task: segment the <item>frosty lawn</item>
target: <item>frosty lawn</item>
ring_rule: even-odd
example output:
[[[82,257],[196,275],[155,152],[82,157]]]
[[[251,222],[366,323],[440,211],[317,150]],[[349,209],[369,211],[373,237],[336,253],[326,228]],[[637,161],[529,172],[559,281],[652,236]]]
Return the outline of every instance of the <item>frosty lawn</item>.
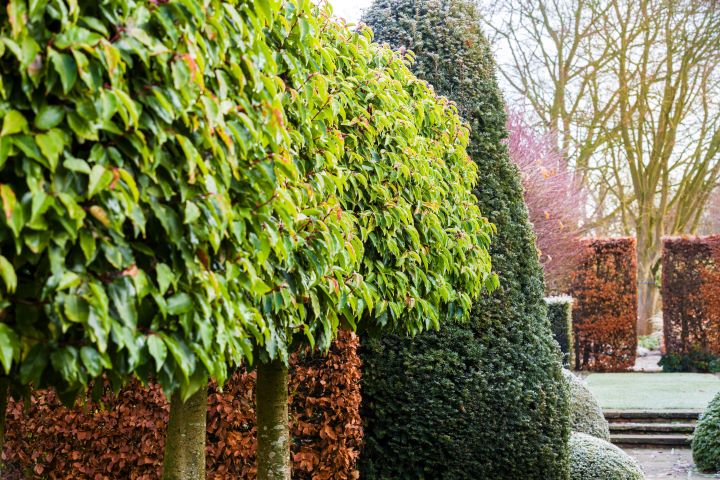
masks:
[[[712,374],[678,373],[649,374],[645,373],[606,373],[589,375],[586,380],[591,390],[604,409],[640,409],[665,410],[692,409],[703,410],[712,399],[720,390],[720,379]]]

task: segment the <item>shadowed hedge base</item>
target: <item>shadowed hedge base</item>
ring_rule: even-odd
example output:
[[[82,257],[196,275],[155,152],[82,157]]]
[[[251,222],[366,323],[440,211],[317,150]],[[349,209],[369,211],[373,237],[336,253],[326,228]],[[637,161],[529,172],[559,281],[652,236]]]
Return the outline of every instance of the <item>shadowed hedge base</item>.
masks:
[[[491,248],[494,270],[500,275],[501,287],[491,295],[477,300],[470,321],[464,325],[444,325],[439,332],[426,332],[411,340],[403,335],[363,342],[360,353],[364,364],[362,389],[365,442],[361,460],[361,477],[368,480],[398,478],[498,479],[567,480],[569,420],[567,390],[562,378],[559,353],[551,335],[543,298],[543,280],[516,167],[510,163],[503,140],[507,136],[505,108],[494,74],[494,65],[487,42],[480,29],[480,15],[473,3],[462,1],[376,1],[362,19],[376,31],[376,41],[389,43],[394,48],[406,47],[417,55],[412,71],[434,85],[436,91],[457,102],[461,114],[472,127],[469,153],[479,167],[479,188],[475,191],[482,212],[498,227]]]
[[[3,472],[2,480],[57,479],[90,480],[103,479],[138,479],[155,480],[161,477],[165,431],[168,420],[168,404],[159,387],[143,388],[136,384],[113,396],[108,388],[99,402],[90,402],[72,409],[61,406],[54,392],[35,391],[27,411],[21,402],[11,401],[8,410],[8,433],[3,458],[7,470]],[[294,480],[356,480],[358,476],[357,464],[362,436],[360,416],[360,362],[356,352],[357,336],[341,331],[328,356],[310,355],[306,351],[293,355],[290,368],[289,391],[290,430],[293,442],[291,448]],[[221,392],[211,385],[208,397],[206,467],[208,480],[256,479],[255,374],[242,371],[234,374]]]

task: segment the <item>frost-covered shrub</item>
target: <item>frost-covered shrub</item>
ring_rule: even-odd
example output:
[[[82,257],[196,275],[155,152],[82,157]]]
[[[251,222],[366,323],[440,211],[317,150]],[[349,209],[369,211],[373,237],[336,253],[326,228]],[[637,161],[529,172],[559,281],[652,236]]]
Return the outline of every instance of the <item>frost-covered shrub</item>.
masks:
[[[564,377],[569,386],[570,392],[571,427],[574,432],[584,433],[608,441],[610,440],[610,435],[608,423],[605,419],[601,407],[585,383],[571,372],[563,368]]]
[[[699,470],[705,472],[720,472],[720,393],[711,402],[699,420],[695,431],[692,443],[692,448],[693,458]]]
[[[570,462],[571,480],[644,480],[645,477],[637,461],[617,447],[607,441],[582,433],[572,433],[570,440]]]

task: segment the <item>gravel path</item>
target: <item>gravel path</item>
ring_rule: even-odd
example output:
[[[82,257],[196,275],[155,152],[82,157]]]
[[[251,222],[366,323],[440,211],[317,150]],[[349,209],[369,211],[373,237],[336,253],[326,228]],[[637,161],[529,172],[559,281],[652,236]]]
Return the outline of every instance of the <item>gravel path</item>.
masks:
[[[641,448],[639,449],[623,449],[629,454],[638,460],[646,475],[646,480],[707,479],[720,478],[720,475],[708,475],[695,472],[693,468],[692,455],[690,449],[686,448],[676,449],[657,449]]]

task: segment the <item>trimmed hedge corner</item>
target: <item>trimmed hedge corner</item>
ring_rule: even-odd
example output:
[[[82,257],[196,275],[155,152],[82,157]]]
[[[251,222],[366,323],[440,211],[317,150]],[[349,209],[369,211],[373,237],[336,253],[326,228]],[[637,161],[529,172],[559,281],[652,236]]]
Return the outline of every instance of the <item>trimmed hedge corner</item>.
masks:
[[[108,385],[99,402],[90,401],[73,409],[64,408],[52,391],[35,392],[27,410],[19,403],[12,401],[8,408],[3,477],[11,479],[41,478],[85,480],[104,479],[160,479],[168,413],[167,402],[158,385],[145,388],[136,384],[113,396]],[[293,355],[289,383],[293,465],[293,480],[349,480],[358,478],[357,462],[362,438],[360,414],[360,362],[357,352],[357,335],[342,331],[327,356],[305,353]],[[206,457],[208,479],[221,480],[232,478],[255,479],[255,402],[254,397],[255,373],[236,372],[226,384],[223,392],[211,387],[208,402]]]
[[[569,296],[564,295],[560,296],[546,297],[545,300],[548,311],[548,317],[553,335],[558,344],[563,355],[563,366],[574,366],[574,341],[572,321],[572,316],[573,298]]]
[[[623,371],[632,367],[635,362],[637,346],[637,267],[636,244],[634,238],[587,239],[583,243],[583,251],[578,268],[573,274],[571,294],[574,299],[573,314],[573,331],[575,338],[575,370],[612,371]]]
[[[636,460],[611,443],[593,436],[582,433],[573,433],[570,440],[570,456],[571,480],[644,480],[645,476]]]
[[[666,371],[718,371],[720,360],[720,235],[700,237],[675,237],[665,238],[663,242],[662,277],[662,288],[665,355],[661,363]]]
[[[693,459],[698,469],[703,472],[712,473],[720,473],[720,393],[711,402],[705,411],[701,416],[697,424],[692,441],[692,449]]]
[[[568,391],[562,379],[560,353],[552,336],[543,299],[543,278],[517,168],[510,161],[504,140],[507,136],[505,107],[495,76],[495,66],[487,40],[481,31],[480,12],[471,0],[376,0],[362,19],[375,30],[377,41],[415,52],[414,74],[432,84],[438,93],[448,95],[472,128],[468,151],[478,165],[480,188],[475,191],[482,212],[498,227],[491,249],[494,270],[499,274],[501,286],[493,293],[477,300],[469,324],[443,326],[440,332],[426,332],[411,340],[403,335],[377,341],[362,341],[363,379],[362,387],[365,442],[360,461],[361,479],[374,480],[395,478],[405,480],[422,479],[567,480],[569,472],[567,443],[569,434]]]
[[[605,418],[601,407],[585,383],[571,372],[567,369],[563,369],[563,374],[565,379],[569,386],[570,392],[570,401],[571,427],[573,431],[587,434],[610,442],[610,434],[608,422]]]

